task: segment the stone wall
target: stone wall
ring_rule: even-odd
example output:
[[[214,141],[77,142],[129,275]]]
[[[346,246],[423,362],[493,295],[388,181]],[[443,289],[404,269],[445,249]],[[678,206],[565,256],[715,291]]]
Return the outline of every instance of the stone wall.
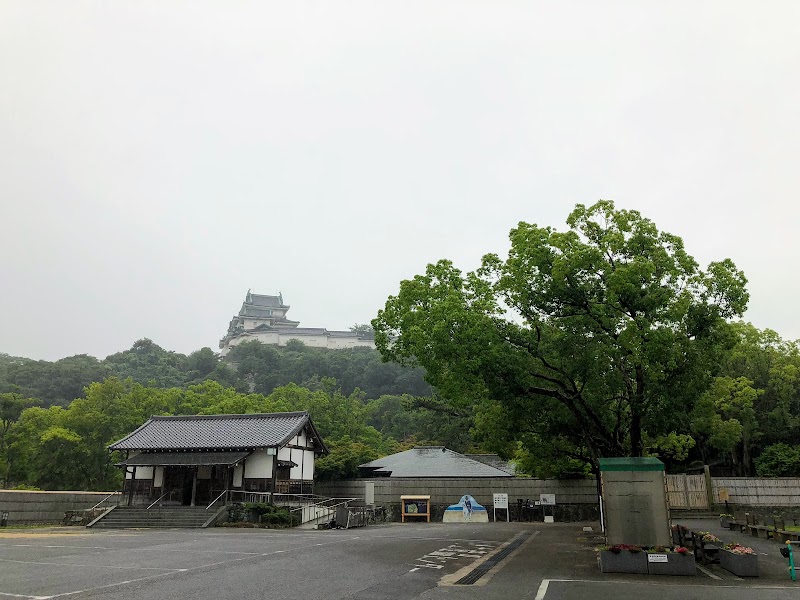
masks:
[[[472,495],[478,503],[486,507],[491,517],[493,512],[493,493],[507,493],[513,520],[518,518],[517,509],[518,499],[535,501],[539,499],[540,494],[556,494],[555,519],[562,521],[595,520],[599,518],[599,513],[596,483],[594,479],[576,480],[545,480],[529,478],[504,477],[488,478],[454,478],[382,478],[315,482],[315,493],[323,496],[343,498],[365,498],[365,483],[371,482],[375,485],[374,492],[375,504],[386,508],[390,519],[399,521],[400,495],[430,495],[432,520],[441,520],[444,510],[450,505],[457,503],[464,494]]]
[[[90,508],[108,496],[111,492],[42,491],[30,491],[0,490],[0,513],[8,512],[8,524],[38,523],[62,523],[65,511],[72,510],[81,510]]]

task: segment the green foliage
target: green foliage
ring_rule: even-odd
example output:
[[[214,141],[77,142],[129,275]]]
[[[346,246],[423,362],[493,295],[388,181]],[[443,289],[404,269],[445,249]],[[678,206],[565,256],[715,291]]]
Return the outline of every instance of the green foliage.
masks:
[[[762,477],[795,477],[800,476],[800,446],[793,446],[783,443],[779,443],[768,446],[755,461],[757,474]]]
[[[485,437],[505,446],[527,439],[555,440],[572,457],[596,465],[598,456],[643,455],[645,434],[655,438],[685,426],[684,418],[708,383],[708,373],[715,368],[734,341],[725,319],[741,314],[748,302],[744,275],[728,260],[710,264],[704,272],[685,251],[681,239],[658,229],[636,211],[616,210],[612,202],[602,201],[588,208],[579,204],[567,220],[570,229],[564,233],[524,222],[511,232],[511,247],[507,260],[488,254],[478,270],[464,274],[446,259],[428,266],[424,274],[400,283],[400,294],[389,298],[373,323],[378,349],[386,360],[425,367],[428,380],[457,411],[493,402],[501,405],[503,418],[477,419]]]

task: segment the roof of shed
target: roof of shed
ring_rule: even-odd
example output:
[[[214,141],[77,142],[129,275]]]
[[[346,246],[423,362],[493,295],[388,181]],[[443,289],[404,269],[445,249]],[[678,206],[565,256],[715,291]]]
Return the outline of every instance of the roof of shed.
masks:
[[[598,460],[600,471],[665,471],[665,464],[655,457],[616,457],[614,458],[601,458]]]
[[[307,412],[225,415],[159,416],[152,417],[135,431],[108,447],[112,450],[202,450],[256,448],[263,447],[280,447],[286,444],[307,426],[312,430],[315,443],[315,450],[326,455],[328,451],[316,430]]]
[[[367,470],[378,476],[403,477],[509,477],[513,475],[470,458],[441,446],[429,446],[416,448],[388,456],[360,465],[359,468]]]

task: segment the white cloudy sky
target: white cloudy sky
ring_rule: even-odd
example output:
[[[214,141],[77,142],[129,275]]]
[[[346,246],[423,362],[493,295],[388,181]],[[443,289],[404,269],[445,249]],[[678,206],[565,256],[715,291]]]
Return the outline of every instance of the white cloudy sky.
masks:
[[[607,198],[643,212],[663,229],[677,233],[700,263],[729,256],[747,273],[752,298],[747,319],[798,339],[800,139],[800,45],[797,34],[800,2],[484,1],[325,2],[1,0],[0,16],[0,352],[51,359],[82,352],[103,357],[147,336],[168,349],[188,352],[203,346],[215,347],[249,287],[266,294],[280,290],[303,325],[343,329],[370,320],[399,283],[444,256],[470,270],[484,252],[506,250],[508,230],[521,220],[562,227],[573,205]]]

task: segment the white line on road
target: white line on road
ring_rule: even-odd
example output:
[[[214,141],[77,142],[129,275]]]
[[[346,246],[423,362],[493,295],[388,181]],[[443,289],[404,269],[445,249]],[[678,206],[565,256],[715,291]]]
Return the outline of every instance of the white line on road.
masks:
[[[722,580],[722,578],[712,573],[712,572],[702,565],[697,564],[699,565],[696,565],[699,570],[709,577],[716,580]]]
[[[111,565],[89,564],[64,563],[35,561],[29,561],[9,559],[4,559],[0,558],[0,562],[23,564],[44,565],[51,566],[74,567],[106,568],[111,569],[145,570],[155,570],[175,572],[180,571],[180,569],[170,568],[145,567],[129,566],[117,566]]]
[[[534,600],[544,600],[549,585],[550,579],[543,579]]]
[[[16,598],[23,598],[31,600],[45,600],[49,597],[43,596],[32,596],[0,592],[0,596]]]
[[[749,585],[745,586],[739,585],[713,584],[677,583],[656,583],[649,581],[619,580],[566,579],[544,579],[542,583],[576,583],[596,584],[619,585],[645,585],[649,587],[664,587],[681,588],[690,587],[693,589],[699,588],[720,589],[760,589],[783,590],[797,590],[798,586],[772,585]],[[540,600],[538,593],[535,600]]]

